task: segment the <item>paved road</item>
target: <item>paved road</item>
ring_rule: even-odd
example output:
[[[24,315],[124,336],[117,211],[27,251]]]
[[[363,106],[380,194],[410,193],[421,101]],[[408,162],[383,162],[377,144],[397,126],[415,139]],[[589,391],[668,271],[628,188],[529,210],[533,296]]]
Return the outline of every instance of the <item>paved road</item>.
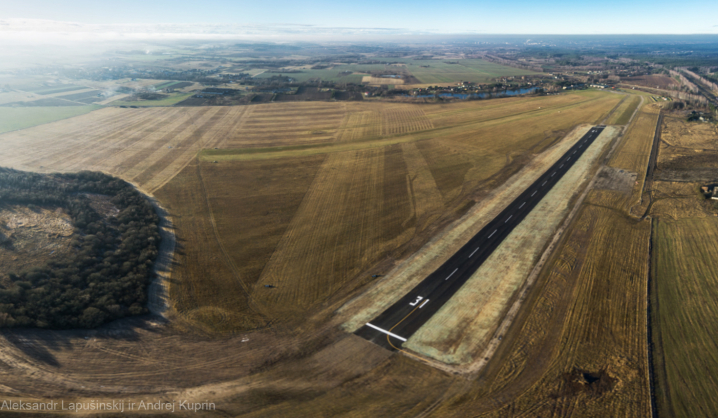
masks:
[[[605,126],[598,126],[591,129],[544,174],[489,223],[455,254],[451,258],[392,306],[354,333],[385,348],[393,350],[399,349],[404,342],[437,312],[470,277],[511,232],[531,211],[569,169],[603,130]]]

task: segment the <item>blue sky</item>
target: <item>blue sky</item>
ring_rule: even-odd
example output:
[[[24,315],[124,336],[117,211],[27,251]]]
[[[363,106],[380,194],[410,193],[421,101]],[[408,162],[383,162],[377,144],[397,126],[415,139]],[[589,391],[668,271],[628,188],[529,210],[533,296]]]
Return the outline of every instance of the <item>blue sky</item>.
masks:
[[[357,1],[325,0],[312,1],[274,0],[233,1],[227,0],[115,0],[1,0],[0,5],[0,19],[13,18],[45,19],[86,23],[179,23],[294,24],[339,27],[402,28],[412,30],[445,33],[594,34],[666,33],[670,34],[709,33],[718,34],[718,0],[699,0],[683,4],[664,0],[607,0],[599,2],[582,2],[561,0],[531,1],[526,0],[484,1],[451,0],[443,1],[413,0],[386,1],[376,0]]]

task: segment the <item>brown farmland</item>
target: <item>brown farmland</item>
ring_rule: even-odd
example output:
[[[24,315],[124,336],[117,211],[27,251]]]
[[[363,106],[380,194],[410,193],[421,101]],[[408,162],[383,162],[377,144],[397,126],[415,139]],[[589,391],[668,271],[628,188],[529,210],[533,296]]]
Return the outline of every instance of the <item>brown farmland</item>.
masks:
[[[620,101],[620,96],[595,91],[543,97],[517,98],[428,106],[380,103],[298,103],[219,108],[107,109],[72,119],[0,136],[0,165],[49,171],[91,168],[114,173],[153,193],[172,215],[178,246],[170,284],[171,324],[134,320],[87,332],[13,331],[0,334],[0,394],[9,399],[27,399],[31,395],[97,399],[209,399],[230,416],[467,416],[513,416],[521,412],[536,416],[646,416],[648,411],[645,346],[645,281],[649,227],[610,202],[631,200],[623,192],[601,191],[584,207],[537,284],[535,295],[480,380],[451,375],[375,346],[338,329],[333,312],[372,283],[371,274],[385,272],[412,253],[578,124],[601,122]],[[639,172],[645,145],[623,145],[632,158],[611,165]],[[643,137],[635,134],[623,140],[641,142]]]
[[[668,75],[646,75],[642,76],[626,77],[621,79],[622,82],[634,85],[662,89],[672,89],[680,87],[680,83]]]
[[[701,186],[716,182],[715,159],[718,152],[718,132],[714,125],[697,122],[687,122],[682,114],[666,114],[664,118],[661,147],[658,157],[657,179],[652,190],[653,244],[652,284],[654,364],[659,412],[662,416],[712,416],[718,413],[718,403],[713,395],[718,388],[713,377],[718,370],[716,358],[715,317],[718,312],[715,290],[718,279],[718,249],[716,245],[718,234],[718,210],[714,200],[706,200],[699,192]]]

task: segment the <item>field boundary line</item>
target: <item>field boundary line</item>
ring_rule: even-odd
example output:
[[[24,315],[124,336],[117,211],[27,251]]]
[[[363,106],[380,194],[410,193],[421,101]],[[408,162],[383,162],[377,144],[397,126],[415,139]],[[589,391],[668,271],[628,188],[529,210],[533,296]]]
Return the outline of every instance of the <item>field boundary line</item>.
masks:
[[[218,147],[227,142],[227,135],[225,135],[216,142],[211,144],[201,138],[197,141],[198,145],[198,150],[194,151],[194,156],[187,159],[182,165],[163,181],[157,185],[152,187],[151,192],[154,193],[165,185],[175,177],[191,163],[195,158],[199,162],[198,155],[207,145],[211,146],[214,145]],[[227,132],[231,132],[238,128],[245,120],[245,116],[248,110],[245,110]],[[183,158],[185,154],[191,155],[191,148],[178,158]],[[216,131],[212,136],[212,140],[220,133]],[[146,183],[150,184],[151,180]],[[157,175],[161,173],[160,171]]]

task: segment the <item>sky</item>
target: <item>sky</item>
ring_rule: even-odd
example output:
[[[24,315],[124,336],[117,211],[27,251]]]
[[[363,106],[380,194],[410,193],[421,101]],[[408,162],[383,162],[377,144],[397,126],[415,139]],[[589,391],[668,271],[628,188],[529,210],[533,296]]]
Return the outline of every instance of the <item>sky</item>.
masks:
[[[498,34],[718,34],[718,0],[698,0],[684,4],[663,0],[606,0],[599,2],[582,2],[562,0],[495,0],[491,1],[477,0],[372,0],[354,1],[332,0],[300,1],[294,0],[114,0],[1,0],[0,5],[0,20],[23,18],[76,22],[87,24],[155,24],[159,23],[260,25],[285,24],[340,28],[394,28],[412,32]]]

